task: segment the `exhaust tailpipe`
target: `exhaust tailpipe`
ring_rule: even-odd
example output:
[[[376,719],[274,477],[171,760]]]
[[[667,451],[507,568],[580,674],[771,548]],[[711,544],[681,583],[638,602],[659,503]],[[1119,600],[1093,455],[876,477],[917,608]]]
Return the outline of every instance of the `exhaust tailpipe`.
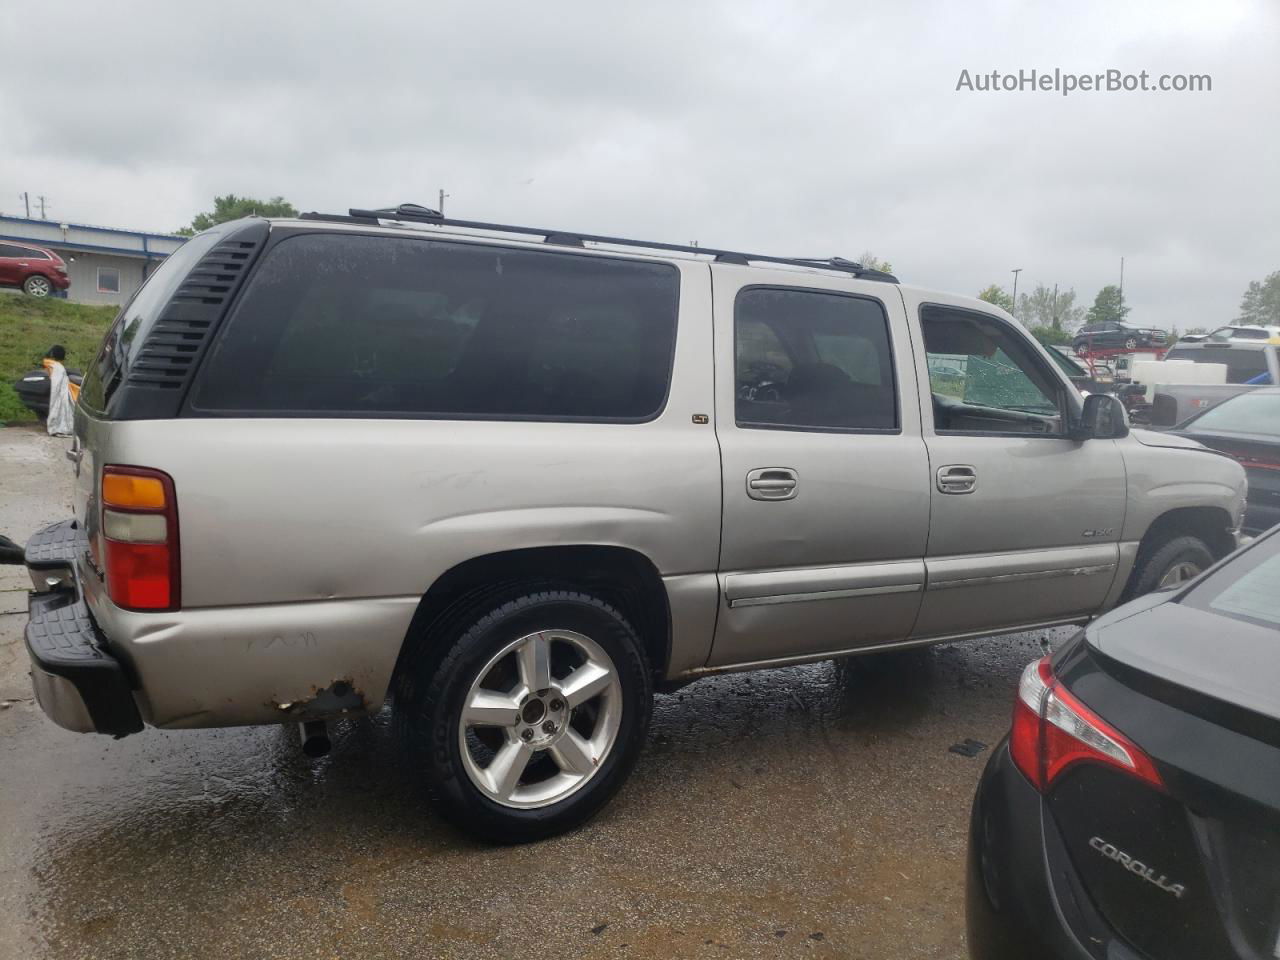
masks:
[[[318,719],[305,721],[299,724],[302,751],[307,758],[316,759],[322,757],[329,753],[332,745],[328,732],[326,721]]]

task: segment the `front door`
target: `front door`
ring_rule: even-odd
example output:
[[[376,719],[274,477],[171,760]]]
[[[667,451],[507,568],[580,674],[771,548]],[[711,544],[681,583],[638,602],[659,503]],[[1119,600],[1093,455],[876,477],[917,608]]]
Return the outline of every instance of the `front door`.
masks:
[[[1090,615],[1100,609],[1116,576],[1119,540],[1126,502],[1126,478],[1122,456],[1114,440],[1070,440],[1065,426],[1080,412],[1080,397],[1025,333],[997,316],[939,303],[922,304],[908,297],[908,308],[919,315],[924,341],[922,392],[930,490],[930,529],[926,560],[928,585],[914,634],[917,638],[958,635],[1027,624],[1061,621]]]
[[[720,570],[720,611],[709,665],[757,663],[850,649],[906,638],[918,613],[924,582],[923,555],[928,524],[927,457],[920,435],[912,347],[898,290],[892,285],[836,277],[804,277],[804,287],[770,284],[778,275],[742,267],[713,265],[716,383],[716,428],[722,456],[723,512]]]

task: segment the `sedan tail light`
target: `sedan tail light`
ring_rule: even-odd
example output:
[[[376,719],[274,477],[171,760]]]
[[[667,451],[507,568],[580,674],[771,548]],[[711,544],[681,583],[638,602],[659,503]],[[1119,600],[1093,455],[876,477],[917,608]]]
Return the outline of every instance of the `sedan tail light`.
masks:
[[[1010,738],[1010,751],[1015,764],[1039,792],[1045,793],[1063,773],[1078,763],[1098,763],[1124,771],[1158,788],[1163,788],[1162,780],[1151,759],[1129,739],[1102,719],[1064,688],[1052,672],[1051,659],[1047,656],[1028,665],[1021,676]]]
[[[103,468],[101,492],[102,507],[100,533],[102,544],[99,554],[104,565],[108,595],[113,603],[125,609],[141,611],[175,610],[180,606],[180,563],[176,498],[172,478],[163,472],[147,468],[109,465]]]

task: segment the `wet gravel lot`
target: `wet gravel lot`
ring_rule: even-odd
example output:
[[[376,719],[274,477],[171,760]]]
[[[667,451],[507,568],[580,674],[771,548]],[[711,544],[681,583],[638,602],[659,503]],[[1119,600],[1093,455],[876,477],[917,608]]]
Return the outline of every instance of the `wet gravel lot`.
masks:
[[[913,652],[709,679],[657,700],[650,740],[632,779],[602,815],[578,832],[535,845],[507,848],[479,845],[437,818],[394,747],[387,715],[337,725],[333,753],[315,762],[302,757],[293,727],[145,733],[119,741],[61,731],[32,704],[20,631],[25,620],[25,570],[0,569],[0,958],[587,957],[731,957],[963,958],[963,854],[970,798],[989,749],[969,758],[947,749],[968,737],[994,746],[1007,727],[1016,680],[1024,664],[1071,632],[1063,629],[972,641]],[[22,426],[0,430],[0,530],[18,540],[69,513],[70,477],[61,442]]]

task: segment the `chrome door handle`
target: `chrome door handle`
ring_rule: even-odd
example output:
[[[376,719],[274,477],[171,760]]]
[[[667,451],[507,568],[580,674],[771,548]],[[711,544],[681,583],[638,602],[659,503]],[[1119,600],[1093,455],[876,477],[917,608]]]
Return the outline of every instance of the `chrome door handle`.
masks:
[[[977,471],[973,465],[949,465],[938,468],[936,475],[936,487],[942,494],[966,494],[971,493],[977,488]]]
[[[750,498],[758,500],[787,500],[795,497],[798,489],[798,476],[795,470],[788,468],[758,468],[750,471],[747,475],[747,494]]]

